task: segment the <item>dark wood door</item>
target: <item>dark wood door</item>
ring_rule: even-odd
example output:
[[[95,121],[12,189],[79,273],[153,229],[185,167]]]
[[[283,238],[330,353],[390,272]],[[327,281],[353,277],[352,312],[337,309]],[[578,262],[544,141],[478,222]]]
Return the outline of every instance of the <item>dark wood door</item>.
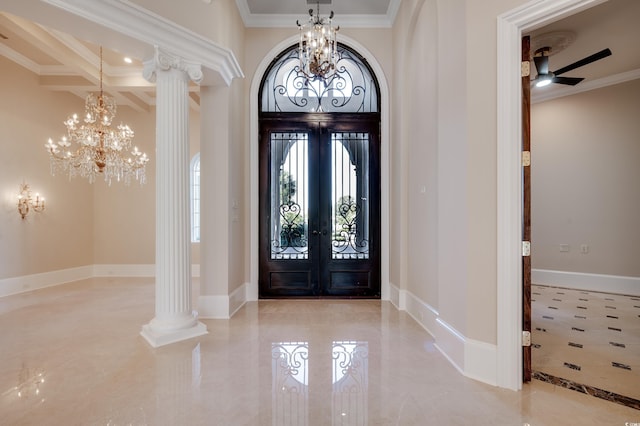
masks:
[[[379,126],[377,116],[364,114],[272,114],[261,119],[260,145],[260,270],[259,283],[260,297],[380,297],[380,159]]]

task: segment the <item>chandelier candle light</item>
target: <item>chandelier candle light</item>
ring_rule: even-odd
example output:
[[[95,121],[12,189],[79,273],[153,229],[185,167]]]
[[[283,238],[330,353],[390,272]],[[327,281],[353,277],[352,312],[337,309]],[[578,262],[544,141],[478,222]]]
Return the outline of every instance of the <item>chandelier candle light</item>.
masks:
[[[39,212],[44,211],[45,207],[45,199],[38,194],[40,193],[36,193],[35,200],[32,196],[30,188],[27,183],[22,183],[20,186],[20,191],[19,191],[17,208],[19,213],[24,220],[31,209],[34,211]]]
[[[326,21],[319,14],[319,2],[318,0],[316,16],[313,12],[313,9],[309,9],[310,18],[306,24],[301,25],[298,20],[297,24],[300,31],[299,51],[300,63],[300,71],[309,79],[313,80],[318,79],[328,80],[336,73],[336,63],[338,59],[336,35],[340,27],[332,27],[332,21],[334,14],[333,10]]]
[[[103,68],[102,47],[100,47],[100,91],[97,97],[92,93],[86,97],[84,124],[81,124],[76,113],[69,117],[64,123],[67,129],[67,135],[63,137],[56,143],[50,138],[45,146],[50,154],[52,175],[57,170],[68,171],[69,178],[79,175],[84,178],[88,178],[90,183],[94,182],[97,174],[103,174],[106,182],[110,185],[113,179],[119,181],[123,180],[128,185],[133,177],[141,183],[145,183],[145,166],[149,160],[148,156],[136,147],[131,148],[134,132],[128,125],[120,124],[114,129],[110,127],[116,112],[116,101],[103,93]],[[68,149],[73,145],[77,146],[75,153]],[[123,157],[129,152],[131,157]]]

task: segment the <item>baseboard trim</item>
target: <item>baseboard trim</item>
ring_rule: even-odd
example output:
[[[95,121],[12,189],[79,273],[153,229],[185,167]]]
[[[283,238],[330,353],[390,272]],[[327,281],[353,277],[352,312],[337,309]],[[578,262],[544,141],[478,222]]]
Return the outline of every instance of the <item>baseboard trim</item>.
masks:
[[[16,277],[0,279],[0,297],[3,297],[40,289],[92,278],[113,277],[155,277],[155,264],[94,264],[84,266]],[[195,263],[192,267],[192,277],[200,277],[200,265]]]
[[[391,285],[391,295],[397,294],[398,305],[394,303],[399,310],[404,310],[435,339],[435,347],[462,375],[495,386],[497,382],[497,345],[471,339],[465,336],[444,320],[436,309],[413,294],[409,291],[401,290]]]
[[[640,277],[632,277],[598,274],[560,271],[550,270],[532,269],[532,283],[537,284],[562,287],[579,290],[603,292],[636,296],[640,296]]]
[[[229,319],[247,302],[246,291],[246,284],[243,284],[229,295],[203,295],[198,298],[198,317],[202,319]]]
[[[400,306],[400,289],[392,283],[389,283],[389,290],[388,294],[389,298],[388,300],[397,308],[395,309],[401,309]]]
[[[80,280],[92,278],[94,273],[93,265],[88,265],[79,267],[65,269],[43,273],[22,276],[2,279],[0,281],[0,297],[8,296],[58,285]]]
[[[435,337],[436,336],[437,322],[439,315],[438,311],[429,304],[424,302],[420,299],[410,292],[403,290],[401,299],[403,300],[402,309],[400,310],[404,310],[430,334]]]
[[[469,338],[465,338],[465,354],[464,358],[465,366],[465,376],[493,386],[497,386],[498,367],[497,358],[498,353],[497,349],[497,345],[475,340]]]

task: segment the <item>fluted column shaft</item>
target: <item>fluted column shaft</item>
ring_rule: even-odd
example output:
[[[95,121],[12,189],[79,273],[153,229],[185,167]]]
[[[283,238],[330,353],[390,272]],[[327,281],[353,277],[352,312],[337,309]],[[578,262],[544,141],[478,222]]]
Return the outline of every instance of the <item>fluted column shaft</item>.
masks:
[[[185,60],[156,48],[154,59],[145,62],[144,77],[156,83],[156,255],[155,318],[147,325],[143,327],[142,334],[152,346],[159,346],[206,333],[206,327],[197,321],[197,316],[192,309],[191,284],[191,252],[189,208],[190,202],[189,171],[189,99],[188,86],[190,79],[197,83],[203,79],[200,65]]]

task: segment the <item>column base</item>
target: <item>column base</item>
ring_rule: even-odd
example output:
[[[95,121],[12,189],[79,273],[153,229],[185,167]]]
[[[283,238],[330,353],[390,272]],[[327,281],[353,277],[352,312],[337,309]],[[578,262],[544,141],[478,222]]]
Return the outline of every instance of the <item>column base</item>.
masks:
[[[191,327],[182,329],[163,331],[154,330],[150,324],[144,325],[140,334],[141,334],[150,345],[155,348],[166,345],[189,339],[203,335],[208,334],[206,325],[198,321]]]

